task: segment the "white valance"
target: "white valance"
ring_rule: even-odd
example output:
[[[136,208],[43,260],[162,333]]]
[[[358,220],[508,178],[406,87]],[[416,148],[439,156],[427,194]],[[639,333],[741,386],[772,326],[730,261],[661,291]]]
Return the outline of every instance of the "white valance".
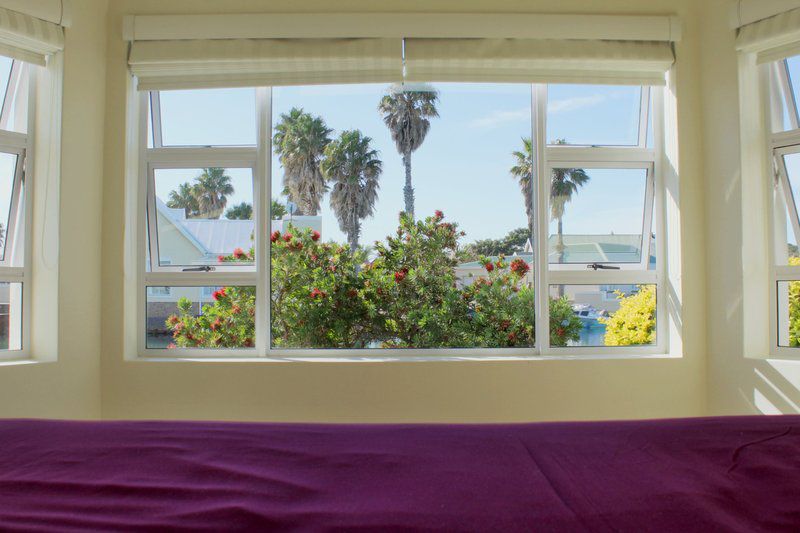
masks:
[[[651,85],[665,85],[665,74],[675,60],[670,42],[588,40],[524,39],[407,39],[405,47],[406,81],[507,82],[542,83],[581,83]]]
[[[763,63],[775,61],[794,55],[800,54],[800,8],[787,11],[741,27],[738,33],[736,45],[739,51],[757,53],[757,63]]]
[[[64,37],[63,26],[26,14],[0,7],[0,54],[16,59],[39,65],[45,65],[48,56],[63,49],[64,45]]]
[[[398,39],[218,39],[213,40],[138,41],[132,42],[129,59],[130,69],[138,78],[138,86],[140,90],[256,86],[269,86],[382,82],[399,82],[402,78],[402,41]]]

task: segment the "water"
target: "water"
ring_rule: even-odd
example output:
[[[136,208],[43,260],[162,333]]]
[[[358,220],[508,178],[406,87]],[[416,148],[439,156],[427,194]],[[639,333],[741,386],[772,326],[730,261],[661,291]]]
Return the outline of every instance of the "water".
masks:
[[[580,333],[580,337],[579,341],[569,344],[572,346],[605,346],[605,338],[606,326],[600,323],[595,319],[588,319],[584,321],[584,326]]]

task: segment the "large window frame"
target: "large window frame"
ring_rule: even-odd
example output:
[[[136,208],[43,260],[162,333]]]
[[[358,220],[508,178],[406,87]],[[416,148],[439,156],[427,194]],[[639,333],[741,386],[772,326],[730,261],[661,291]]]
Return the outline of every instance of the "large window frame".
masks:
[[[785,161],[785,155],[800,154],[800,108],[793,92],[787,59],[776,61],[761,66],[762,89],[765,96],[764,108],[766,109],[766,130],[769,136],[768,142],[772,172],[768,174],[771,180],[771,189],[773,193],[769,195],[771,209],[769,249],[770,265],[770,331],[769,338],[771,355],[797,357],[800,353],[800,348],[786,346],[782,346],[780,340],[780,328],[788,325],[788,315],[782,316],[781,307],[784,303],[779,293],[781,285],[786,282],[800,282],[800,266],[785,264],[779,260],[778,240],[786,240],[782,233],[787,226],[786,216],[797,243],[800,243],[800,217],[795,200],[800,198],[800,191],[792,189]],[[789,120],[788,125],[789,129],[784,131],[784,111]]]
[[[31,311],[32,291],[31,282],[32,248],[31,244],[33,184],[32,173],[34,127],[36,112],[36,67],[13,59],[6,93],[2,97],[2,107],[0,111],[0,153],[16,156],[14,176],[2,257],[0,261],[0,282],[21,284],[20,312],[17,317],[10,315],[9,336],[12,330],[19,332],[19,349],[0,350],[0,360],[10,360],[27,359],[31,357]],[[17,113],[26,112],[26,133],[8,130],[11,113]]]
[[[547,145],[547,84],[532,84],[532,109],[531,132],[534,143],[534,179],[532,184],[535,204],[534,234],[536,238],[534,284],[537,295],[536,306],[536,346],[532,348],[370,349],[275,349],[270,346],[270,269],[267,225],[271,219],[272,90],[268,87],[256,88],[257,137],[255,147],[198,147],[162,146],[161,139],[159,95],[157,91],[138,91],[138,188],[137,213],[148,213],[137,226],[137,287],[138,308],[136,330],[138,356],[158,358],[317,357],[366,357],[391,358],[409,356],[479,357],[504,356],[637,356],[664,355],[669,352],[666,279],[665,199],[662,167],[664,156],[664,87],[642,87],[638,146]],[[154,171],[163,168],[198,168],[208,166],[249,168],[253,170],[255,227],[265,229],[255,232],[255,265],[249,268],[220,265],[206,272],[185,271],[181,266],[160,265],[156,241]],[[619,264],[619,270],[591,270],[584,264],[548,265],[549,194],[550,180],[537,178],[550,175],[550,169],[566,164],[576,167],[642,169],[646,171],[647,179],[640,263]],[[201,287],[227,285],[256,286],[255,348],[174,348],[169,350],[146,348],[146,287]],[[655,345],[620,347],[550,347],[549,338],[548,287],[559,284],[580,285],[617,285],[652,284],[657,286],[657,331]],[[653,229],[659,237],[656,241],[656,270],[648,270],[649,253]],[[653,138],[648,144],[648,121],[651,117]],[[145,268],[145,257],[150,257],[151,268]],[[152,133],[147,127],[150,119],[153,125]]]

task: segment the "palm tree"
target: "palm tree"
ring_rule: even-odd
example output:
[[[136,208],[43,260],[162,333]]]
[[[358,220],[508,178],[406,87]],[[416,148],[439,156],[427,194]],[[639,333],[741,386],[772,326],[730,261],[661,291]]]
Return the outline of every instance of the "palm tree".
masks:
[[[512,154],[515,159],[515,164],[510,170],[511,176],[518,180],[521,192],[524,198],[526,212],[528,225],[528,235],[533,243],[533,224],[534,220],[533,203],[533,151],[531,138],[522,138],[523,149],[512,152]]]
[[[558,240],[556,249],[559,255],[559,263],[563,263],[565,258],[565,248],[563,240],[563,217],[566,205],[572,198],[579,188],[585,185],[590,179],[589,175],[583,169],[571,168],[555,168],[552,170],[550,195],[551,205],[551,220],[558,220],[557,228]],[[562,139],[557,139],[554,144],[566,144],[566,140]]]
[[[404,190],[405,212],[414,219],[414,189],[412,185],[411,166],[411,154],[421,146],[430,128],[430,119],[439,116],[436,106],[438,99],[438,92],[431,87],[422,90],[406,91],[400,85],[392,85],[389,90],[388,94],[384,95],[378,106],[378,111],[382,114],[384,123],[389,129],[398,151],[402,157],[405,168],[405,183]]]
[[[204,168],[202,174],[196,178],[196,184],[194,188],[194,194],[198,203],[200,213],[208,218],[216,219],[220,217],[227,204],[227,196],[234,194],[234,188],[231,183],[231,178],[225,174],[225,169],[216,167]]]
[[[271,201],[271,216],[273,220],[280,220],[288,212],[286,206],[278,200],[273,198]]]
[[[321,169],[326,179],[334,184],[331,193],[331,206],[337,218],[340,228],[347,236],[351,252],[357,250],[361,227],[361,220],[373,214],[379,187],[378,179],[382,171],[382,163],[378,158],[378,152],[370,147],[371,139],[357,130],[343,131],[339,138],[334,140],[326,147],[321,165]]]
[[[240,204],[236,205],[229,209],[225,213],[225,218],[232,220],[251,220],[253,217],[253,209],[252,205],[246,202],[241,202]]]
[[[196,218],[199,214],[199,206],[197,198],[195,194],[194,186],[189,183],[183,183],[177,189],[170,192],[168,200],[166,204],[168,208],[184,209],[185,218]]]
[[[284,170],[283,184],[290,200],[298,206],[299,214],[317,215],[320,209],[323,195],[328,189],[319,167],[323,153],[330,140],[329,136],[332,130],[327,127],[323,119],[304,112],[302,108],[292,108],[288,114],[282,114],[280,122],[274,127],[276,131],[273,137],[274,150]]]

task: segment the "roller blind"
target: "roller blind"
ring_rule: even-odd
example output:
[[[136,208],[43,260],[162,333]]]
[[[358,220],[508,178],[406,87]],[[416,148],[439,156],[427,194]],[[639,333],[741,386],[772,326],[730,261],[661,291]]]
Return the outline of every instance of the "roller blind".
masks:
[[[675,61],[671,44],[667,42],[634,41],[529,39],[407,39],[405,46],[406,80],[413,81],[563,83],[580,83],[650,85],[664,85],[666,72]]]
[[[62,26],[33,16],[0,7],[0,54],[16,59],[39,65],[45,65],[48,56],[63,49],[64,43],[64,35]]]
[[[738,50],[757,54],[757,63],[763,63],[775,61],[794,55],[800,54],[800,7],[741,27],[738,32],[736,44]]]
[[[402,80],[402,39],[366,39],[238,39],[151,41],[134,41],[131,46],[129,61],[130,69],[138,78],[138,86],[140,90],[204,88],[248,86],[268,86],[384,82],[396,82]]]

